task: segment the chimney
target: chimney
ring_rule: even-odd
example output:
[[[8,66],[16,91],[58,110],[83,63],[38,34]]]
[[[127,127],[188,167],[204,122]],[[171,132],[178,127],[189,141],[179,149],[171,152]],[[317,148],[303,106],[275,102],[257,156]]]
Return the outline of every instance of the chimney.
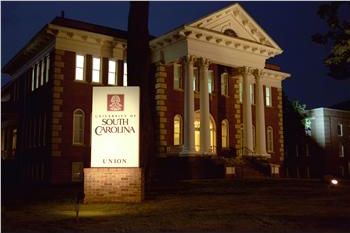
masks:
[[[64,18],[64,11],[62,9],[61,13],[61,17]]]

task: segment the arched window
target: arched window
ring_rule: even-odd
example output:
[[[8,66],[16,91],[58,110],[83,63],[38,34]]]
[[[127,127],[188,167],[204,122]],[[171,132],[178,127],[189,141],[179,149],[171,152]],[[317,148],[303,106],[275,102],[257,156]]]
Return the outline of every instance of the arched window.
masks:
[[[183,122],[182,124],[182,119],[181,115],[175,115],[174,120],[174,145],[181,145],[182,143],[182,134],[183,136],[182,130],[183,126],[182,128]]]
[[[226,119],[221,122],[222,138],[222,148],[228,148],[229,146],[229,124],[227,119]]]
[[[84,144],[84,128],[85,116],[84,111],[80,109],[76,109],[73,113],[73,144]]]
[[[274,148],[273,147],[273,128],[270,126],[268,126],[267,129],[267,152],[273,152]]]
[[[210,115],[209,127],[210,135],[210,152],[215,153],[216,151],[216,127],[214,118]],[[195,151],[200,151],[200,111],[196,111],[195,114],[194,129],[195,127]]]

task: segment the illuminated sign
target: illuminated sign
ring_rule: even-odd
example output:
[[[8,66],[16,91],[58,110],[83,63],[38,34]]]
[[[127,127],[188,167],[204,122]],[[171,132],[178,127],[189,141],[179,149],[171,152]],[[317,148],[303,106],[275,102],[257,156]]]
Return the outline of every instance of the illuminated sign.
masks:
[[[91,140],[91,167],[139,167],[139,87],[93,87],[92,115]]]

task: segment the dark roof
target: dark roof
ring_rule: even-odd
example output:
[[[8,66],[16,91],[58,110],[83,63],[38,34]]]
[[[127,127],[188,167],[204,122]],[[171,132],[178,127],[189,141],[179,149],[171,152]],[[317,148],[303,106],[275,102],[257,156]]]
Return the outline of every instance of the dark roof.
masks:
[[[350,100],[346,100],[331,106],[329,106],[329,108],[343,110],[349,110],[350,112]]]
[[[127,35],[128,35],[127,31],[120,30],[112,28],[94,24],[84,22],[72,19],[70,19],[62,17],[56,17],[55,19],[51,21],[51,24],[55,24],[55,25],[67,27],[75,29],[87,31],[95,33],[103,34],[111,36],[116,37],[127,39]]]

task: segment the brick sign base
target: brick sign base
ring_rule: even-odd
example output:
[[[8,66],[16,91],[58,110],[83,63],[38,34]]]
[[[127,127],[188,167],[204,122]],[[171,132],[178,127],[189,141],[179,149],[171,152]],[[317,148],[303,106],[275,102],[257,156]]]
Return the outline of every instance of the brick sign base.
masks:
[[[84,203],[97,203],[120,202],[139,202],[143,201],[144,195],[144,180],[143,173],[141,168],[84,168],[84,190],[85,196]]]

